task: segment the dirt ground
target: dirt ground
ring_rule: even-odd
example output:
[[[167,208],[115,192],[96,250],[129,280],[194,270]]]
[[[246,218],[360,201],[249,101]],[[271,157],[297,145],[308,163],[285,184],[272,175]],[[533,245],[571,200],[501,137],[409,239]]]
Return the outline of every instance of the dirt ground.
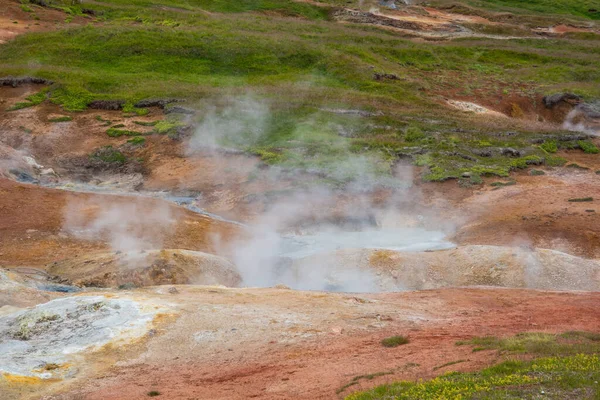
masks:
[[[484,335],[510,335],[525,331],[560,332],[571,330],[599,331],[600,316],[597,312],[600,297],[598,293],[564,293],[506,289],[452,289],[373,295],[328,294],[269,289],[222,289],[179,287],[176,295],[157,295],[165,289],[146,289],[155,293],[155,301],[176,306],[177,321],[158,327],[155,334],[134,354],[112,360],[114,365],[96,372],[97,376],[65,386],[59,393],[45,399],[144,399],[149,391],[159,391],[162,397],[172,399],[290,399],[327,399],[343,397],[351,392],[402,379],[429,378],[452,370],[463,371],[476,370],[502,360],[495,350],[473,353],[470,346],[455,346],[456,341]],[[397,334],[408,335],[410,344],[391,349],[381,346],[381,339]],[[356,377],[382,372],[387,374],[373,379],[359,379],[357,384],[342,388]],[[99,364],[115,355],[103,353],[88,358],[87,362]],[[465,360],[448,367],[440,367],[448,362]]]

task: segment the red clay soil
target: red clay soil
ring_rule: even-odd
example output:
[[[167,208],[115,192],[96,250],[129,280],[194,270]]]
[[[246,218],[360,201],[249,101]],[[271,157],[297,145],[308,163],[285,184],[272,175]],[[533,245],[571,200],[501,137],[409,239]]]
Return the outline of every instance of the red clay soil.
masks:
[[[399,310],[407,308],[426,312],[432,318],[408,320],[381,316],[392,320],[385,328],[366,333],[346,332],[344,328],[332,328],[330,334],[290,345],[264,339],[243,348],[219,348],[205,358],[188,360],[184,357],[154,360],[151,355],[142,357],[128,366],[114,367],[102,376],[88,381],[64,395],[51,398],[96,400],[123,399],[144,399],[151,390],[159,391],[164,399],[332,399],[381,384],[399,380],[426,379],[452,370],[465,371],[477,370],[501,360],[496,351],[472,352],[471,346],[455,346],[456,341],[484,335],[507,336],[526,331],[559,332],[574,330],[600,331],[600,293],[564,293],[506,289],[459,289],[451,289],[365,296],[380,301],[380,305],[396,303]],[[382,347],[380,339],[398,334],[409,335],[410,344],[391,349]],[[336,392],[355,377],[380,372],[391,373],[371,380],[365,379],[341,392]],[[293,302],[289,307],[291,313],[304,305]],[[448,367],[440,367],[448,362],[466,360]],[[243,330],[243,321],[237,321],[239,328]]]
[[[25,7],[17,0],[0,0],[0,44],[12,39],[18,35],[30,32],[56,30],[58,25],[68,26],[65,20],[68,16],[65,12],[32,4],[27,4],[29,11],[25,11]],[[90,22],[90,17],[74,16],[69,24],[86,24]]]

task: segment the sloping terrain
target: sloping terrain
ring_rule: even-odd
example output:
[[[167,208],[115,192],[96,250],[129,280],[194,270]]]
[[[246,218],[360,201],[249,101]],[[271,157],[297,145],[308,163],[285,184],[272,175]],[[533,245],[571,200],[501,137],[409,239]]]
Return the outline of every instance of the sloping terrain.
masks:
[[[314,0],[183,1],[179,0],[0,0],[0,399],[230,399],[539,398],[597,398],[600,285],[600,51],[600,3],[596,0],[436,0],[432,1]]]

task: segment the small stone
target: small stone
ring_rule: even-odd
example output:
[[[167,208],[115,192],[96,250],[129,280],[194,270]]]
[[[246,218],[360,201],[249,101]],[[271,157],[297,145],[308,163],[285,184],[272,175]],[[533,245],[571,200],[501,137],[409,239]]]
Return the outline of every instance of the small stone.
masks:
[[[168,293],[173,294],[178,294],[179,292],[177,288],[175,287],[171,287],[168,289]]]

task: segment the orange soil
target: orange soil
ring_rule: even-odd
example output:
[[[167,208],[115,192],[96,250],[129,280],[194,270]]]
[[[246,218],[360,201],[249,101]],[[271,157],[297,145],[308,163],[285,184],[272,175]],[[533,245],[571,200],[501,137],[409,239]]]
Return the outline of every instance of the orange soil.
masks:
[[[85,240],[75,237],[64,230],[64,220],[67,212],[80,212],[83,220],[91,220],[104,204],[128,206],[134,201],[141,214],[150,214],[160,207],[167,207],[177,222],[172,230],[162,226],[147,227],[149,236],[165,236],[163,247],[212,252],[216,252],[217,237],[226,242],[243,233],[242,229],[235,225],[211,219],[194,213],[186,209],[165,203],[160,200],[140,197],[100,195],[70,192],[42,188],[32,185],[15,183],[6,179],[0,179],[0,266],[32,266],[41,267],[48,263],[65,258],[69,258],[92,251],[105,251],[110,249],[102,239]],[[88,204],[88,207],[74,210],[73,204]]]

